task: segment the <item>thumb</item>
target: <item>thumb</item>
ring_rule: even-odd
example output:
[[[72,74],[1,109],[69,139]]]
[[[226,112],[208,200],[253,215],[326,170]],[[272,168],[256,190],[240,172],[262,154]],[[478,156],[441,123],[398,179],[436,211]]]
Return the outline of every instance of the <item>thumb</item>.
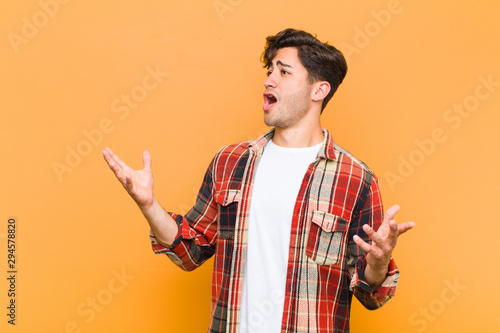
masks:
[[[143,150],[143,157],[144,169],[150,171],[151,171],[151,169],[152,159],[150,154],[149,151],[145,150],[144,152]]]

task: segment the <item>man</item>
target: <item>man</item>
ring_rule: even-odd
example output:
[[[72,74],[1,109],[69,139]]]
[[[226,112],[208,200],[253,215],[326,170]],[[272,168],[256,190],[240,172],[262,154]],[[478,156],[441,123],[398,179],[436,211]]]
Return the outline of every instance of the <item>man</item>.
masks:
[[[353,294],[368,310],[380,307],[394,295],[399,272],[391,256],[398,236],[414,226],[413,222],[397,225],[393,219],[399,207],[391,207],[384,216],[377,179],[367,166],[336,145],[329,133],[320,126],[320,114],[348,71],[344,58],[338,50],[303,31],[287,29],[269,38],[262,58],[269,75],[264,83],[264,122],[273,128],[255,141],[239,143],[223,147],[214,158],[208,168],[194,206],[185,216],[166,212],[154,197],[150,154],[143,152],[144,170],[134,171],[123,162],[108,147],[102,152],[113,172],[138,205],[151,227],[152,246],[156,253],[166,253],[177,265],[186,270],[193,270],[215,254],[212,287],[212,318],[208,332],[348,332],[350,305]]]

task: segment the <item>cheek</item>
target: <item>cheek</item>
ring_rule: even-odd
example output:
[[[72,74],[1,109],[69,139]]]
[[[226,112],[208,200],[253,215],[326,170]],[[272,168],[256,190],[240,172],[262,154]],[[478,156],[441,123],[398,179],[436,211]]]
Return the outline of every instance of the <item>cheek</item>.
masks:
[[[310,89],[307,87],[302,86],[300,87],[296,87],[296,89],[294,90],[292,95],[295,100],[303,100],[305,101],[310,99],[311,95]]]
[[[304,87],[296,84],[290,84],[288,85],[283,87],[283,91],[285,96],[303,96],[305,91]]]

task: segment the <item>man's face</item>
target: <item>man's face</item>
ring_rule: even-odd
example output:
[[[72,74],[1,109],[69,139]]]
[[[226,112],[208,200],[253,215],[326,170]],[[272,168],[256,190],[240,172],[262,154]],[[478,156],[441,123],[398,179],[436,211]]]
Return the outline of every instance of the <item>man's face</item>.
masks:
[[[307,113],[311,106],[311,97],[312,85],[308,80],[308,74],[307,70],[300,61],[297,48],[293,47],[286,47],[278,50],[268,69],[268,76],[264,83],[266,89],[264,95],[264,122],[269,126],[273,126],[284,129],[292,127],[298,123]]]

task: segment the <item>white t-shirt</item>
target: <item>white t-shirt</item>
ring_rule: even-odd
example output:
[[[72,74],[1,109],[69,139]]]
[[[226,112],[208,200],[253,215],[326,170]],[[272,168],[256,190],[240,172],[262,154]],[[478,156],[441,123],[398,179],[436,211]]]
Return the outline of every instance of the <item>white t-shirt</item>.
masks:
[[[280,333],[283,310],[292,215],[294,207],[301,184],[308,167],[314,160],[319,150],[321,144],[305,148],[288,148],[277,146],[270,140],[266,145],[255,174],[248,227],[248,243],[245,274],[244,278],[242,300],[240,311],[240,333]]]

